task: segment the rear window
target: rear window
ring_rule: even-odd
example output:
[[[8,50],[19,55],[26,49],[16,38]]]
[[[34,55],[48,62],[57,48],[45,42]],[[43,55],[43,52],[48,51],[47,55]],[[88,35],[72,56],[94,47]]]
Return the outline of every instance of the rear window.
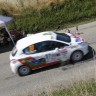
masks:
[[[67,43],[71,42],[70,36],[66,35],[68,34],[62,33],[56,33],[57,35],[57,40],[64,41],[65,42],[69,42]]]
[[[15,56],[17,52],[17,50],[15,46],[12,51],[12,56]]]

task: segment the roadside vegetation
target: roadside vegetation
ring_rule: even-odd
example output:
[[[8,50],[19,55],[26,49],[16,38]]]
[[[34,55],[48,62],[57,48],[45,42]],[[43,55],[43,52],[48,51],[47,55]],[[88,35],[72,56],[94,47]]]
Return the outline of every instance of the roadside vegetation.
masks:
[[[13,5],[9,5],[9,3],[3,3],[3,5],[1,4],[3,6],[0,6],[1,12],[0,10],[1,14],[6,15],[13,16],[15,18],[18,29],[21,29],[25,31],[25,32],[32,33],[48,30],[52,30],[64,28],[69,27],[71,25],[77,25],[79,21],[80,22],[89,21],[90,19],[94,20],[96,17],[96,0],[49,0],[50,2],[49,4],[48,0],[44,3],[39,3],[40,0],[36,0],[39,1],[35,4],[35,8],[33,5],[32,7],[30,2],[30,6],[24,6],[24,4],[23,0],[18,0],[19,4],[17,7],[14,7]],[[9,8],[4,7],[5,5]],[[47,2],[48,4],[45,3]],[[43,7],[40,6],[42,5]],[[44,6],[45,5],[47,6]]]
[[[84,81],[74,84],[71,88],[62,89],[62,90],[55,91],[51,93],[48,93],[48,94],[45,92],[44,92],[37,96],[96,96],[96,81],[95,80],[91,80],[91,81],[84,82]],[[31,95],[30,94],[30,96],[31,96]]]

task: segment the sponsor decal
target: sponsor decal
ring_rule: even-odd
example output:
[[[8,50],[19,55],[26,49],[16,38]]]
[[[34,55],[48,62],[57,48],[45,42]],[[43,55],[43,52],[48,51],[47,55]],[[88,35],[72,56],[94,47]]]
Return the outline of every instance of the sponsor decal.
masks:
[[[77,42],[81,42],[81,39],[80,38],[76,38],[75,42],[76,41]]]
[[[46,57],[46,62],[50,62],[59,61],[60,57],[60,53],[55,53],[51,54],[47,54]]]
[[[28,66],[33,69],[38,69],[39,68],[48,66],[60,63],[59,61],[55,62],[50,62],[48,63],[47,61],[47,64],[45,58],[42,58],[37,60],[33,58],[29,57],[30,58],[19,59],[18,61],[22,63],[24,65]]]
[[[40,61],[38,60],[34,60],[30,62],[32,62],[32,64],[40,64]]]
[[[34,60],[36,59],[32,57],[25,57],[27,58],[23,58],[18,60],[21,64],[25,65],[29,65],[30,67],[31,63],[31,62],[29,61]]]
[[[68,52],[66,48],[62,48],[64,49],[60,49],[60,53],[67,53]]]
[[[61,58],[65,58],[67,56],[68,52],[69,51],[65,48],[63,48],[59,50],[60,52]]]
[[[19,59],[18,61],[24,65],[30,65],[28,66],[32,65],[30,66],[36,66],[41,65],[46,63],[46,62],[45,58],[42,58],[37,60],[31,57],[26,57],[28,58]]]
[[[33,69],[38,69],[39,68],[48,66],[60,63],[59,61],[54,61],[56,62],[53,61],[52,63],[52,61],[48,63],[47,61],[47,64],[45,58],[42,58],[37,60],[31,57],[26,58],[17,60],[24,65],[28,66]]]
[[[69,47],[73,48],[76,48],[78,46],[75,45],[73,45]]]
[[[41,59],[31,61],[32,65],[35,66],[39,65],[46,64],[46,62],[45,58],[41,58]]]

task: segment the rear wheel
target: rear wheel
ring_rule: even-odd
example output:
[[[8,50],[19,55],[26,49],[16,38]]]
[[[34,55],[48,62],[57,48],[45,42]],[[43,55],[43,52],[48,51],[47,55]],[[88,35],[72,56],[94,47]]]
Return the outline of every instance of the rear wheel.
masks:
[[[27,66],[20,66],[18,70],[18,74],[21,76],[25,76],[30,74],[31,72],[31,68],[30,68]]]
[[[82,60],[83,56],[83,52],[81,51],[76,51],[72,53],[71,58],[72,63],[73,62],[77,62],[81,60]]]

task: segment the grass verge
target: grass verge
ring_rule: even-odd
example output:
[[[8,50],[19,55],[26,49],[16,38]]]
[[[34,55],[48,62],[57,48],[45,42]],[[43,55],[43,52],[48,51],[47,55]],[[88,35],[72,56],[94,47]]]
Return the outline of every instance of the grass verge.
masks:
[[[52,92],[53,93],[46,94],[46,92],[44,92],[37,96],[96,96],[96,84],[95,80],[92,80],[90,81],[85,82],[83,81],[75,84],[70,88],[65,89]],[[31,95],[30,94],[30,96],[31,96]]]

